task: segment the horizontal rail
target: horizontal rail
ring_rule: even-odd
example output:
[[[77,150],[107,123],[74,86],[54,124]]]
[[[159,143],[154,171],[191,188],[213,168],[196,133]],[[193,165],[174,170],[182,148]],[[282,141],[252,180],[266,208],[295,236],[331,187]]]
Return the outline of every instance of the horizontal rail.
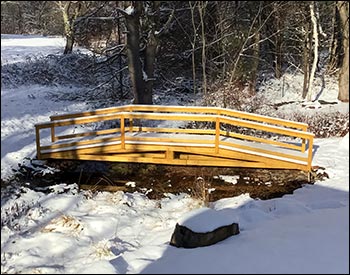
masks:
[[[68,119],[56,120],[48,122],[35,124],[40,129],[47,128],[73,125],[90,123],[103,121],[114,120],[120,120],[121,117],[124,116],[124,118],[133,119],[159,120],[177,120],[196,121],[211,122],[215,122],[216,116],[212,115],[187,114],[175,113],[171,114],[157,113],[148,113],[134,112],[130,113],[124,112],[119,112],[121,113],[109,114],[97,115],[93,115],[85,117],[72,118]]]

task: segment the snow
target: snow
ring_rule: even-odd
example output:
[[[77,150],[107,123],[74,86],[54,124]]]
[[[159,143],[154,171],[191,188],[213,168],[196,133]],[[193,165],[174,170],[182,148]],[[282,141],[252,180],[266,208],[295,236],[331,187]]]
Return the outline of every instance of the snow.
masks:
[[[220,175],[219,177],[220,179],[225,181],[226,182],[233,183],[231,184],[236,184],[239,178],[239,176],[235,175],[234,176],[226,175]]]
[[[135,12],[133,11],[135,11],[133,6],[129,6],[124,10],[126,14],[131,15]]]
[[[345,151],[349,151],[349,133],[347,133],[341,141],[340,140],[339,147],[340,149],[344,149]]]
[[[9,192],[2,186],[1,211],[1,273],[14,274],[20,273],[81,274],[159,274],[163,273],[266,274],[308,274],[349,274],[349,134],[342,138],[314,139],[315,149],[313,164],[326,168],[329,178],[311,185],[305,185],[292,194],[269,200],[254,200],[247,194],[215,201],[204,207],[202,202],[183,194],[167,194],[162,200],[150,200],[142,193],[79,191],[77,185],[59,184],[41,192],[32,190],[24,186]],[[1,87],[1,179],[11,176],[14,167],[25,158],[35,156],[35,139],[34,124],[48,120],[49,115],[87,110],[87,106],[83,102],[65,101],[53,101],[45,95],[49,92],[56,92],[67,87],[48,87],[35,85],[9,89]],[[199,231],[211,230],[217,226],[233,222],[239,222],[240,233],[214,245],[192,249],[178,248],[168,245],[177,221],[186,224]],[[24,53],[32,53],[30,49],[35,49],[37,55],[57,50],[56,39],[48,37],[30,41],[32,46],[23,44],[19,36],[2,36],[1,58],[7,62],[25,59]]]
[[[63,53],[64,48],[65,44],[65,39],[61,37],[45,37],[37,35],[19,35],[1,34],[1,65],[12,63],[22,62],[29,58],[34,57],[42,57],[49,54],[56,54]],[[74,51],[80,51],[88,54],[88,51],[81,48],[75,48]]]
[[[303,83],[303,74],[299,73],[293,73],[287,72],[280,79],[272,78],[266,81],[263,81],[264,84],[260,90],[268,98],[268,102],[276,104],[286,102],[292,102],[290,103],[279,107],[279,110],[285,113],[295,112],[298,109],[303,105],[313,108],[303,108],[302,112],[309,113],[321,113],[338,111],[344,113],[349,112],[349,104],[341,102],[337,99],[338,93],[338,82],[336,78],[332,78],[328,76],[316,76],[312,93],[313,95],[312,102],[306,102],[302,99]],[[330,104],[321,106],[318,100],[322,100],[328,102],[336,102],[336,105]]]
[[[229,225],[235,222],[238,223],[238,218],[233,215],[227,215],[221,211],[214,210],[207,207],[203,207],[198,209],[193,210],[187,213],[176,222],[180,225],[185,226],[195,232],[199,233],[203,233],[210,232],[220,227],[224,226]]]

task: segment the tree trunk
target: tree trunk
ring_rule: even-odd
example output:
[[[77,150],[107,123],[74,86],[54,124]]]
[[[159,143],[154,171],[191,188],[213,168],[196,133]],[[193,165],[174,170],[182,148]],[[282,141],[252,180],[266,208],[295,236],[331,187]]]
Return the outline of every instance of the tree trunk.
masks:
[[[65,47],[64,54],[68,54],[72,53],[75,38],[74,37],[74,27],[75,21],[79,14],[81,9],[81,3],[73,3],[73,1],[58,1],[59,8],[61,9],[63,18],[64,26],[64,30],[66,39],[66,43]],[[72,4],[76,5],[74,9],[73,14],[71,14],[70,9]]]
[[[153,83],[155,79],[154,74],[154,66],[157,46],[158,44],[155,36],[154,33],[150,33],[148,43],[146,47],[146,52],[144,69],[145,73],[144,78],[145,84],[145,88],[143,96],[143,100],[142,104],[152,104]]]
[[[69,16],[70,0],[67,4],[66,2],[65,5],[62,10],[63,15],[64,27],[65,35],[66,39],[66,43],[65,47],[64,54],[68,54],[72,53],[74,41],[74,35],[73,31],[72,26],[71,27],[72,22],[70,22]]]
[[[343,50],[344,56],[343,54],[342,64],[339,75],[339,87],[338,100],[345,102],[349,102],[349,2],[345,1],[337,1],[337,7],[339,11],[341,24],[342,28],[342,42]]]
[[[302,98],[305,99],[308,91],[308,87],[310,74],[310,43],[310,35],[309,24],[307,21],[305,24],[305,25],[304,47],[303,48],[303,68],[304,78],[303,87]]]
[[[257,31],[253,39],[254,39],[254,45],[252,49],[253,50],[252,55],[251,68],[250,87],[249,91],[250,89],[251,94],[256,94],[256,88],[258,72],[260,55],[260,42],[259,44],[260,38],[261,36],[259,31]]]
[[[316,68],[318,60],[318,43],[319,45],[318,34],[317,19],[315,15],[315,5],[313,0],[310,5],[310,13],[313,29],[312,34],[313,32],[313,50],[314,56],[310,74],[307,95],[307,100],[310,101],[312,100],[312,92],[314,76],[316,71]]]
[[[197,30],[195,22],[194,12],[197,2],[193,2],[195,3],[192,5],[192,1],[189,1],[189,3],[191,14],[191,19],[193,31],[193,41],[191,42],[192,48],[191,56],[192,62],[192,70],[193,88],[193,92],[195,95],[197,90],[196,75],[196,68],[195,55],[195,51],[197,36]]]
[[[74,40],[74,35],[72,34],[70,35],[66,35],[66,43],[65,47],[64,54],[71,54],[73,50]]]
[[[140,28],[140,24],[139,22],[142,9],[142,2],[136,1],[135,2],[134,12],[130,14],[125,15],[127,31],[127,47],[128,65],[131,83],[134,96],[134,104],[149,104],[149,102],[145,100],[144,94],[145,92],[145,84],[143,78],[142,66],[140,58],[140,39],[139,34]]]
[[[201,25],[202,53],[202,65],[203,83],[202,85],[203,87],[204,94],[206,97],[207,93],[207,83],[206,64],[206,45],[205,26],[204,21],[205,11],[207,3],[207,1],[201,2],[203,1],[200,1],[198,7],[199,14],[200,18]]]
[[[155,79],[154,75],[154,71],[158,41],[156,34],[155,36],[156,30],[156,26],[159,26],[159,5],[160,5],[159,1],[154,1],[152,4],[152,9],[148,18],[150,22],[150,30],[148,34],[148,38],[147,43],[145,54],[144,70],[146,74],[144,78],[145,84],[145,89],[143,98],[145,104],[152,104],[153,84]]]
[[[123,90],[123,71],[121,70],[122,68],[122,61],[123,63],[122,57],[120,54],[118,58],[119,64],[119,71],[120,69],[119,75],[119,79],[120,87],[119,85],[120,90],[119,97],[121,99],[123,99],[124,95]],[[121,31],[121,24],[119,16],[117,19],[117,29],[118,41],[118,45],[120,45],[122,44],[121,39],[122,34]],[[116,2],[117,8],[118,6],[118,2]]]
[[[282,52],[282,46],[283,40],[281,32],[280,32],[282,28],[282,19],[279,10],[278,4],[274,2],[273,6],[274,12],[274,19],[276,35],[275,36],[275,76],[278,80],[282,75],[282,61],[283,63],[282,57],[283,59]]]
[[[339,34],[339,13],[335,4],[334,7],[332,17],[332,29],[330,42],[328,54],[329,55],[327,63],[327,74],[333,74],[340,66],[339,58],[341,45]]]

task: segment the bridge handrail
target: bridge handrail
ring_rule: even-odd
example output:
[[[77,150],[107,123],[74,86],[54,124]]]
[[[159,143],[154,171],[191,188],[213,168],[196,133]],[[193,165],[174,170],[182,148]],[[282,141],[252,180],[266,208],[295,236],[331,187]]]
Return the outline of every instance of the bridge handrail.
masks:
[[[185,106],[174,106],[152,105],[125,105],[123,106],[114,107],[95,109],[97,110],[82,112],[78,112],[66,114],[54,115],[50,116],[51,121],[71,118],[75,118],[89,116],[106,114],[110,114],[122,112],[144,111],[167,112],[175,112],[198,113],[207,113],[219,115],[224,115],[248,119],[257,121],[261,121],[266,123],[277,124],[298,129],[306,131],[309,126],[305,123],[298,122],[256,114],[234,110],[217,107]]]

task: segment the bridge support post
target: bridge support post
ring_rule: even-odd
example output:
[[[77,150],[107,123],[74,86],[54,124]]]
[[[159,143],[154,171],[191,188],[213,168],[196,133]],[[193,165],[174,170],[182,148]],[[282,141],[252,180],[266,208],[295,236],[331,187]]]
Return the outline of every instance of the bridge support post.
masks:
[[[173,160],[174,158],[174,151],[168,150],[166,150],[165,153],[165,158],[168,160]]]
[[[56,141],[55,136],[55,129],[53,125],[51,128],[51,142],[55,142]]]
[[[120,122],[121,139],[121,149],[125,149],[125,120],[124,115],[121,115]]]
[[[218,154],[219,152],[219,147],[220,131],[220,118],[218,117],[216,117],[215,134],[215,153]]]
[[[311,171],[312,160],[313,154],[313,139],[308,139],[308,163],[307,167],[308,171]]]
[[[132,134],[133,130],[133,120],[131,117],[129,120],[129,130]]]
[[[40,130],[38,126],[35,127],[36,133],[36,142],[37,154],[37,158],[40,159],[41,159],[40,146]]]
[[[302,141],[301,152],[304,153],[306,148],[306,139],[302,139]]]

